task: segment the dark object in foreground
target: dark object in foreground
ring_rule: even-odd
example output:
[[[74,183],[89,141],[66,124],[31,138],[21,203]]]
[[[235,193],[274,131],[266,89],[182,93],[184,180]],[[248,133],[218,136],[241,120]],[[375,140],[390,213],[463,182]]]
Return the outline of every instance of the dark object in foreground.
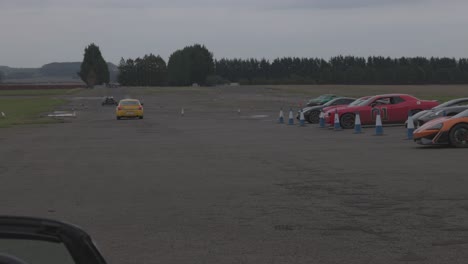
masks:
[[[53,263],[94,264],[105,264],[106,262],[96,247],[88,234],[78,227],[58,221],[40,218],[9,216],[0,216],[0,263],[24,264],[43,263]]]
[[[104,101],[102,103],[103,107],[105,105],[116,105],[119,103],[111,96],[109,97],[105,97]]]

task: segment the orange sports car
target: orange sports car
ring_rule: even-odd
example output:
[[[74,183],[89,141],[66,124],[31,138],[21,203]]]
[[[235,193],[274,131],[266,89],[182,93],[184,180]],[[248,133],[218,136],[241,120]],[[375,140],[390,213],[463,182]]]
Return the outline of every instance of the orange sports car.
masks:
[[[461,147],[468,148],[468,109],[456,115],[451,117],[442,117],[428,122],[416,130],[415,130],[413,135],[414,141],[419,144],[426,145],[451,145],[455,147]]]

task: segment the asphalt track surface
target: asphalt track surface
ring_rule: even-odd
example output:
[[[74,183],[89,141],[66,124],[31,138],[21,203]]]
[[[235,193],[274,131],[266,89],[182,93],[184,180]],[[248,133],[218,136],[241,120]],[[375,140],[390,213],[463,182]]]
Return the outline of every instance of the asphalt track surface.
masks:
[[[364,129],[364,134],[354,135],[351,130],[337,132],[311,125],[304,127],[276,124],[279,107],[287,102],[295,102],[298,95],[288,97],[271,95],[260,88],[245,90],[239,87],[195,92],[175,92],[135,93],[136,89],[94,90],[71,98],[79,117],[70,123],[36,126],[25,126],[0,130],[0,214],[9,214],[47,217],[75,223],[89,232],[97,242],[109,263],[465,263],[468,258],[468,196],[467,149],[421,147],[405,139],[406,132],[403,127],[384,128],[385,136],[373,136],[373,129]],[[110,94],[119,97],[132,96],[144,99],[146,117],[142,120],[115,120],[113,107],[102,107],[95,97]],[[185,116],[180,115],[181,106],[185,108]]]

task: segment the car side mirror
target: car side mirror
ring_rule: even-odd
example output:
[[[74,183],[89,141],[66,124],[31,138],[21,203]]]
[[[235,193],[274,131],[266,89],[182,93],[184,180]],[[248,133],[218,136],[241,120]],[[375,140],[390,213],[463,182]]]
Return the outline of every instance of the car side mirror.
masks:
[[[145,104],[143,103],[139,103],[143,106]]]

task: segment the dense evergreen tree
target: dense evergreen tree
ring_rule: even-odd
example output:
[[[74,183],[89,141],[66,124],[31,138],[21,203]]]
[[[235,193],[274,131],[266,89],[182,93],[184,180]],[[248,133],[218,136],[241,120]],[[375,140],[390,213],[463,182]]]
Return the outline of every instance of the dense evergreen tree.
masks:
[[[104,59],[98,46],[93,43],[85,48],[84,54],[84,58],[80,68],[80,72],[78,74],[82,80],[82,81],[86,83],[88,87],[93,87],[94,85],[108,84],[109,82],[109,71],[108,66]]]
[[[451,84],[468,83],[468,59],[440,58],[429,58],[417,57],[409,58],[405,57],[393,58],[376,56],[367,58],[350,56],[336,56],[327,61],[316,58],[277,58],[272,61],[252,59],[221,59],[215,61],[215,74],[232,82],[240,82],[246,84]]]
[[[213,54],[204,46],[197,44],[196,45],[185,47],[184,49],[175,51],[169,58],[168,63],[168,74],[169,84],[174,85],[190,85],[194,83],[201,84],[206,84],[206,78],[214,72]]]
[[[151,55],[146,55],[142,58],[138,58],[134,60],[130,59],[125,60],[122,58],[119,64],[118,69],[119,69],[118,82],[123,85],[132,86],[160,86],[166,84],[167,76],[167,69],[165,61],[161,57],[150,54]]]

